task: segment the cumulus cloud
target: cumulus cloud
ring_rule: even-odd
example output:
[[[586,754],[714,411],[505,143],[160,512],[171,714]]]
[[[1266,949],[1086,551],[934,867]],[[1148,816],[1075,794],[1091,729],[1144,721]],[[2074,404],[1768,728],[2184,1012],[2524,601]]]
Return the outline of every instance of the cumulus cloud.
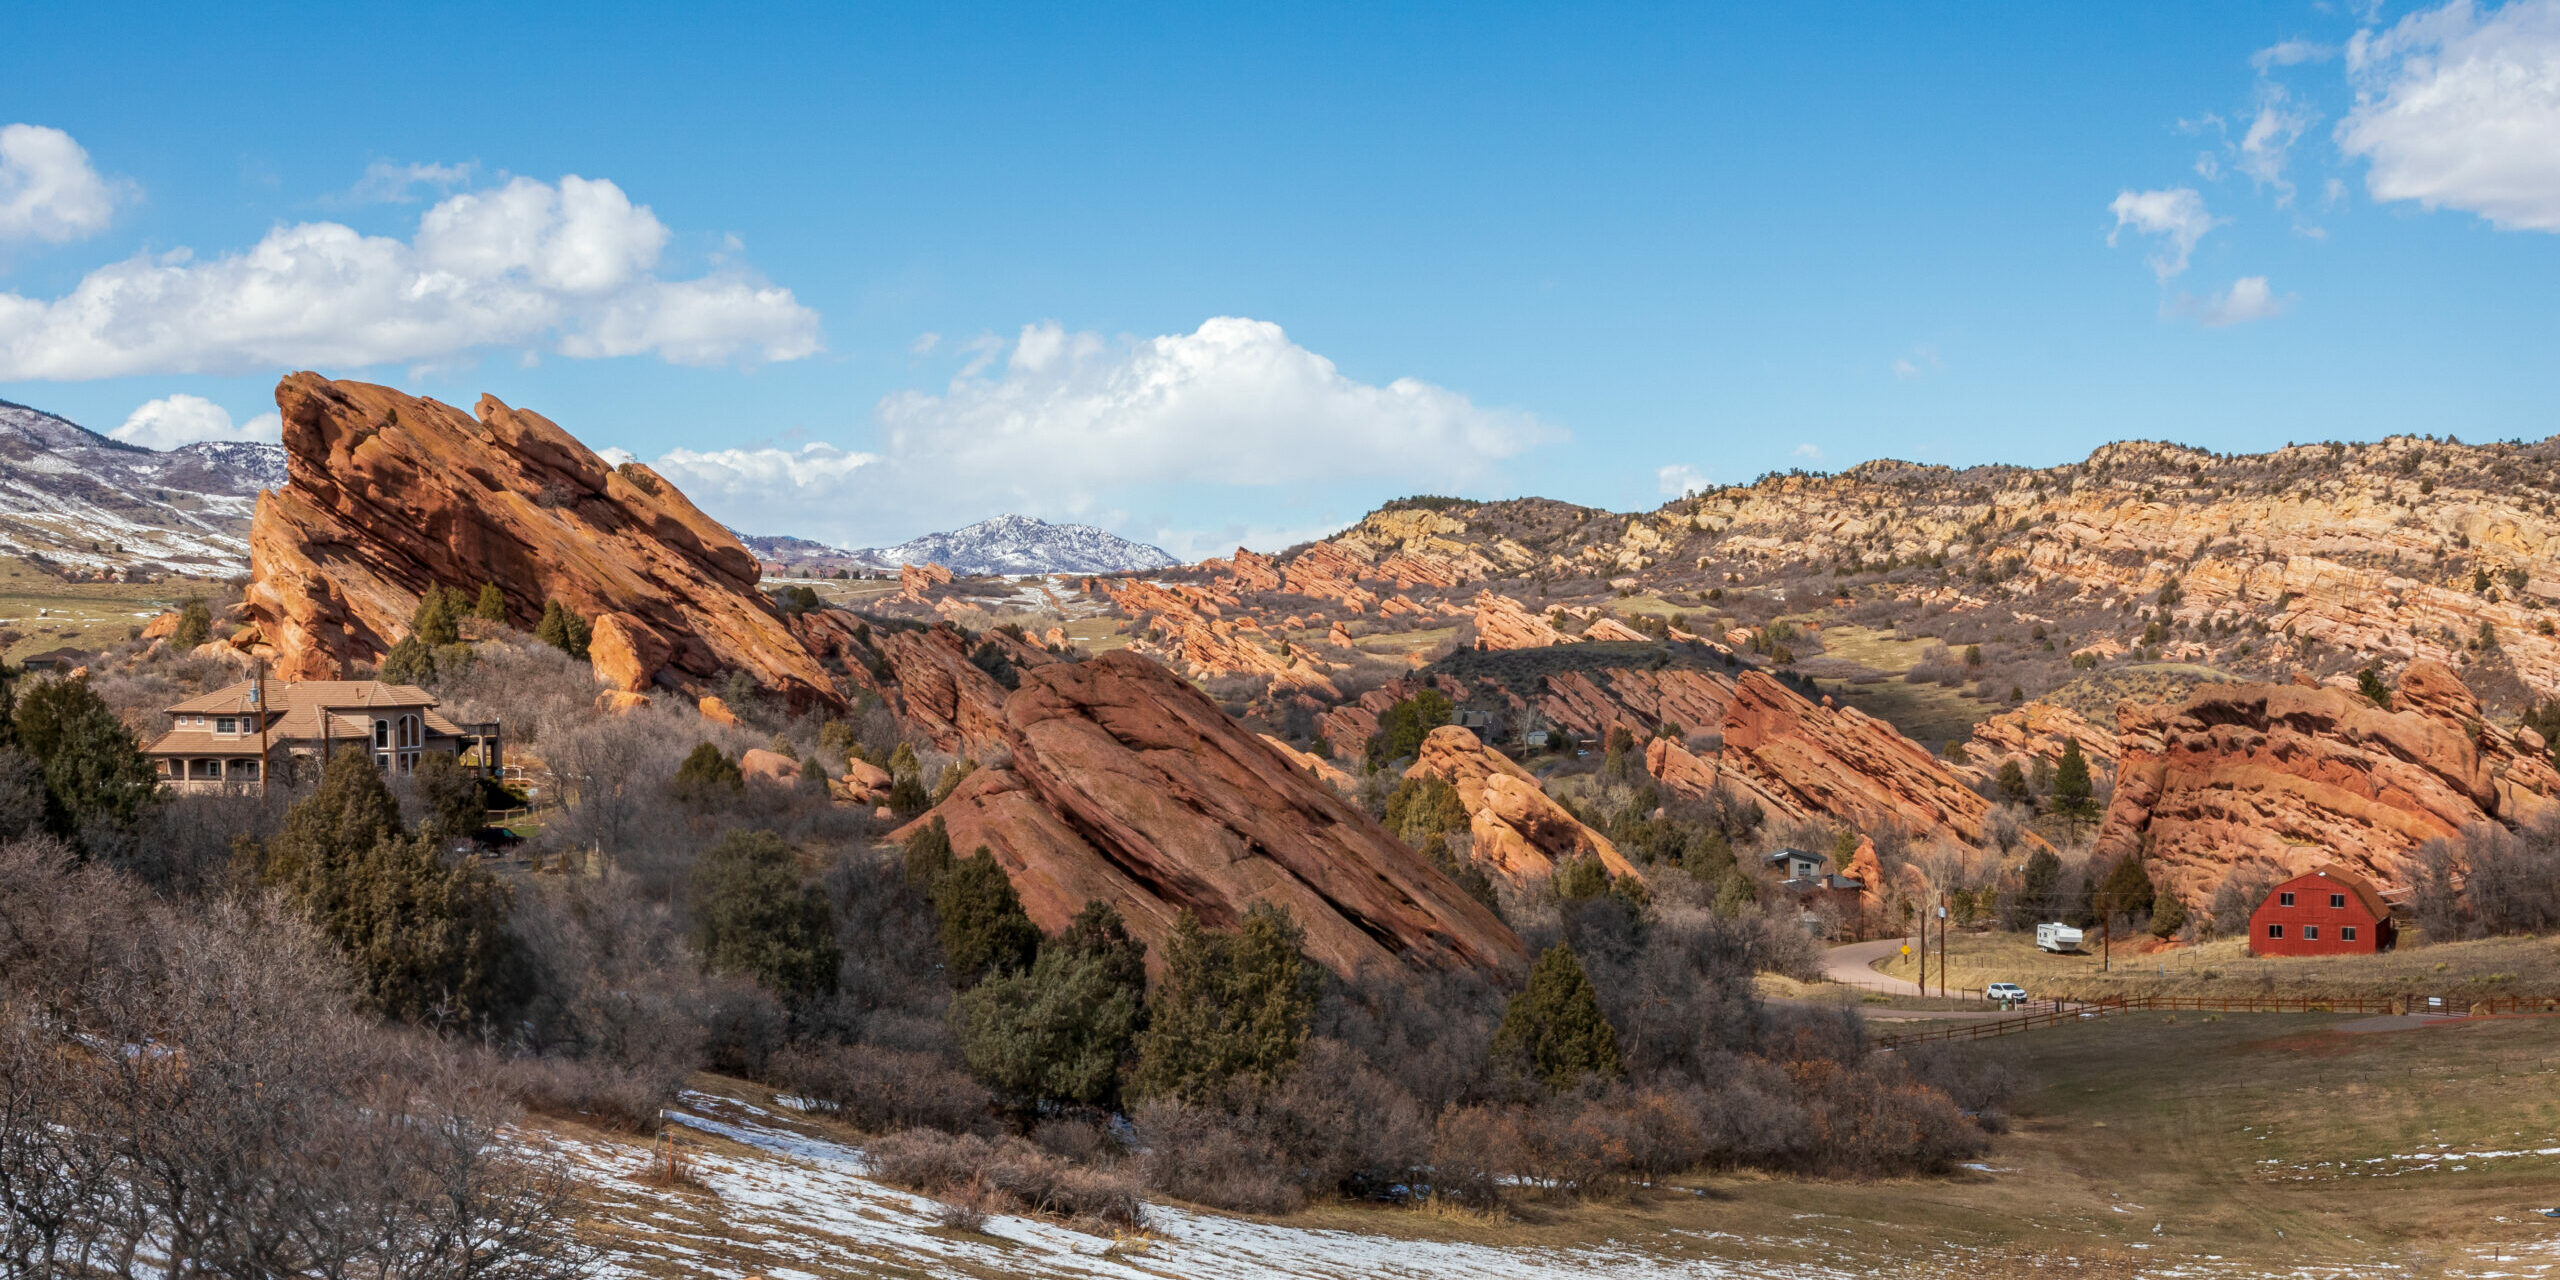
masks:
[[[161,451],[204,441],[280,441],[281,435],[280,416],[272,410],[235,425],[229,411],[204,398],[184,393],[148,401],[134,410],[121,425],[108,433],[112,439]]]
[[[2148,191],[2122,190],[2109,206],[2117,221],[2107,240],[2110,247],[2115,246],[2125,231],[2161,239],[2161,250],[2148,260],[2158,278],[2164,281],[2186,271],[2194,246],[2220,221],[2209,214],[2201,196],[2195,189],[2185,187]]]
[[[498,187],[452,195],[426,210],[411,241],[366,235],[332,221],[279,226],[249,249],[199,261],[185,249],[96,268],[60,299],[42,300],[0,292],[0,380],[81,379],[152,373],[237,373],[293,366],[356,366],[441,359],[491,346],[545,347],[574,358],[650,355],[681,364],[792,360],[819,350],[818,317],[787,290],[727,266],[698,279],[669,281],[654,272],[670,233],[647,206],[634,205],[614,182],[569,176],[552,185],[520,176]]]
[[[2291,302],[2291,295],[2278,296],[2273,292],[2265,276],[2251,276],[2237,279],[2223,292],[2201,299],[2183,299],[2180,308],[2208,327],[2224,327],[2271,317],[2281,313]]]
[[[2278,206],[2291,204],[2296,188],[2284,175],[2292,146],[2318,118],[2317,114],[2296,100],[2280,85],[2268,84],[2261,87],[2259,107],[2235,149],[2233,167],[2250,178],[2257,187],[2274,191]]]
[[[942,391],[891,394],[876,407],[879,449],[862,453],[827,444],[672,452],[654,464],[717,515],[759,527],[794,522],[838,538],[882,538],[910,520],[945,519],[950,511],[1014,512],[1045,517],[1089,517],[1119,495],[1212,487],[1250,490],[1363,481],[1441,489],[1484,483],[1500,461],[1562,434],[1524,413],[1478,406],[1458,392],[1410,377],[1378,385],[1355,380],[1266,321],[1219,316],[1187,334],[1113,339],[1048,323],[1028,325],[1010,342],[979,352]]]
[[[61,244],[105,229],[123,192],[93,169],[87,152],[63,130],[23,123],[0,126],[0,243],[30,240]]]
[[[1795,456],[1816,463],[1821,462],[1825,453],[1819,445],[1809,442],[1804,442],[1796,446],[1791,452]]]
[[[2338,55],[2339,50],[2333,46],[2295,37],[2257,51],[2250,59],[2252,67],[2263,73],[2273,68],[2286,67],[2315,62],[2323,62]]]
[[[1686,464],[1670,464],[1662,467],[1656,472],[1660,491],[1667,496],[1684,497],[1704,491],[1712,487],[1708,479],[1693,466]]]
[[[2345,61],[2358,99],[2336,132],[2342,152],[2368,161],[2367,190],[2378,201],[2416,200],[2424,209],[2451,208],[2478,214],[2500,229],[2560,231],[2560,76],[2560,0],[2515,0],[2493,10],[2458,0],[2438,8],[2411,14],[2385,31],[2359,31],[2349,42]]]

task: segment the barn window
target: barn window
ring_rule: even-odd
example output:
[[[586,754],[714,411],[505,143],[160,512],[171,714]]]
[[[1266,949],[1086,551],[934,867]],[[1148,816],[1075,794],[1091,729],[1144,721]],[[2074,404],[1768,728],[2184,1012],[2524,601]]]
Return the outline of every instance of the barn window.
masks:
[[[2316,940],[2319,936],[2319,925],[2306,925],[2301,933],[2305,940]]]
[[[2343,893],[2329,894],[2329,906],[2333,909],[2343,909],[2346,904],[2346,897]]]
[[[2296,898],[2294,893],[2290,892],[2279,893],[2279,905],[2286,907],[2296,906]]]
[[[2280,924],[2268,924],[2267,929],[2267,937],[2272,938],[2282,938],[2284,934],[2284,926]]]
[[[2349,925],[2340,927],[2340,940],[2348,942],[2353,942],[2357,940],[2358,930],[2356,926]]]

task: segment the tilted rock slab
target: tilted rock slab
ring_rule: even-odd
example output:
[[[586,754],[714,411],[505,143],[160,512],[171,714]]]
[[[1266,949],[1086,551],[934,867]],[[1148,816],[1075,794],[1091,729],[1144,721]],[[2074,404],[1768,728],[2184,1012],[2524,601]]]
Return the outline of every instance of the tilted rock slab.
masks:
[[[360,382],[333,382],[307,372],[287,376],[277,387],[290,480],[259,498],[251,530],[252,577],[242,614],[281,679],[331,679],[376,660],[404,635],[423,592],[441,585],[471,593],[491,581],[505,594],[510,623],[530,629],[553,598],[587,618],[616,614],[616,658],[663,654],[661,670],[616,669],[608,677],[619,687],[643,686],[665,674],[707,680],[738,669],[797,704],[839,700],[828,674],[758,590],[759,563],[737,539],[644,465],[611,466],[553,422],[483,396],[474,416],[439,402]]]
[[[1535,776],[1497,751],[1486,747],[1471,730],[1450,724],[1435,729],[1425,737],[1414,765],[1405,771],[1404,778],[1436,777],[1451,784],[1468,814],[1473,858],[1491,872],[1522,886],[1552,875],[1559,862],[1578,857],[1597,858],[1612,876],[1644,877],[1605,836],[1587,826],[1547,795]]]
[[[1027,672],[1002,707],[1011,766],[980,769],[922,821],[945,820],[954,849],[964,855],[983,845],[1004,866],[1032,919],[1047,931],[1061,929],[1088,900],[1111,902],[1158,961],[1177,912],[1187,908],[1212,927],[1232,927],[1256,901],[1285,905],[1304,931],[1309,957],[1344,976],[1401,969],[1516,968],[1525,960],[1522,944],[1499,919],[1334,790],[1228,717],[1203,695],[1163,667],[1133,654],[1115,651],[1082,663],[1058,663]]]

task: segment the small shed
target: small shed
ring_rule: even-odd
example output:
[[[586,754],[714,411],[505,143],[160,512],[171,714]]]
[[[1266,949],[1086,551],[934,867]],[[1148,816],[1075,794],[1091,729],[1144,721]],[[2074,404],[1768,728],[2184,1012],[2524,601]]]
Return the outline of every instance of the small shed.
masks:
[[[27,672],[44,672],[67,673],[88,663],[90,654],[86,651],[66,646],[30,656],[19,664]]]
[[[2251,914],[2247,944],[2252,955],[2267,956],[2366,955],[2390,949],[2397,939],[2389,908],[2362,878],[2333,866],[2300,875],[2277,884]]]

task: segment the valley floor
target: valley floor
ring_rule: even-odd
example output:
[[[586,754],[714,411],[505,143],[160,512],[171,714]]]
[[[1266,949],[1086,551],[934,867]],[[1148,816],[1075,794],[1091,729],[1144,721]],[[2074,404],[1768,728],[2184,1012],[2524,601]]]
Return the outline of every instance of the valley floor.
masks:
[[[2008,1038],[1981,1047],[2027,1076],[2013,1129],[1985,1160],[1944,1178],[1838,1182],[1730,1174],[1652,1190],[1624,1202],[1556,1205],[1530,1198],[1501,1220],[1339,1204],[1271,1221],[1154,1205],[1149,1234],[1116,1241],[1032,1218],[996,1217],[981,1235],[936,1226],[933,1201],[866,1180],[856,1140],[743,1083],[706,1077],[676,1118],[697,1188],[653,1186],[647,1147],[564,1124],[550,1131],[589,1182],[591,1239],[617,1277],[1179,1277],[1215,1280],[1358,1275],[1429,1279],[1478,1276],[1763,1277],[2095,1275],[2181,1277],[2560,1276],[2560,1222],[2538,1212],[2560,1204],[2560,1019],[2481,1019],[2401,1032],[2350,1034],[2341,1015],[2133,1015]]]

